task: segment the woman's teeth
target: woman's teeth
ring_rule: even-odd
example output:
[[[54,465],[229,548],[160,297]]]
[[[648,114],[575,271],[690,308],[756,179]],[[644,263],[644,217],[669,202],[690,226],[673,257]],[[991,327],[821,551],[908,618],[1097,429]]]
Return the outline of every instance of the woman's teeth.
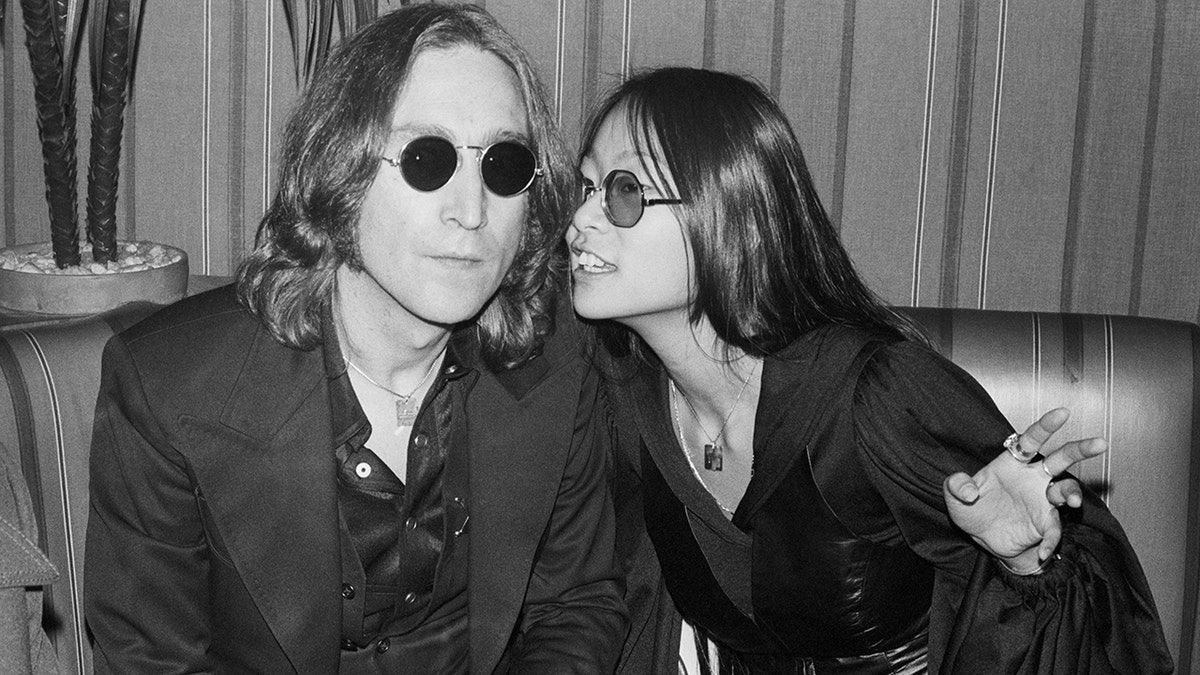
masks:
[[[600,272],[607,268],[613,267],[596,255],[590,252],[582,251],[577,254],[577,265],[585,271],[590,272]]]

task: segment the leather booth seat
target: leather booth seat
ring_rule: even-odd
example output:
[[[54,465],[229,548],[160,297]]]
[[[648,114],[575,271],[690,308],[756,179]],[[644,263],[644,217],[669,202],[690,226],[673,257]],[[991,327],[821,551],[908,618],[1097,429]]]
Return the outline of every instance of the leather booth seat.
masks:
[[[1197,615],[1200,586],[1200,376],[1200,327],[1190,323],[1117,316],[921,308],[905,310],[923,326],[946,355],[974,375],[989,391],[1015,427],[1022,429],[1048,408],[1061,405],[1072,409],[1072,417],[1058,440],[1100,435],[1110,440],[1110,452],[1079,467],[1075,474],[1102,494],[1127,531],[1146,570],[1180,674],[1190,672],[1200,640]],[[0,327],[0,443],[25,474],[38,519],[41,546],[61,574],[46,590],[44,620],[64,673],[91,672],[91,655],[81,609],[84,536],[88,514],[88,455],[102,348],[110,336],[148,314],[150,307],[131,306],[100,316],[29,327]]]

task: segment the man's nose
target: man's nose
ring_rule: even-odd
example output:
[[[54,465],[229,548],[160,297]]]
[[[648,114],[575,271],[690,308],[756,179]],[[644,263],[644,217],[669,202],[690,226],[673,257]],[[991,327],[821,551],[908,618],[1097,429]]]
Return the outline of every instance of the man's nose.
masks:
[[[489,195],[482,178],[479,161],[482,150],[468,147],[461,149],[461,165],[446,187],[447,197],[444,209],[444,219],[453,222],[464,229],[475,230],[486,225],[487,217],[486,212]]]

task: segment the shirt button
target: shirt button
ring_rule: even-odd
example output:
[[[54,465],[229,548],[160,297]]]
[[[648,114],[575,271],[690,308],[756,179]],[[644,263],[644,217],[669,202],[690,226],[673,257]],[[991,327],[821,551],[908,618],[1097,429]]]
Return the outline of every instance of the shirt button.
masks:
[[[349,600],[355,597],[355,590],[354,586],[348,583],[344,583],[342,587],[341,594],[344,599]]]
[[[365,462],[361,462],[355,466],[355,474],[360,478],[366,478],[370,476],[372,472],[372,469],[369,463]]]
[[[390,647],[390,639],[385,637],[385,638],[380,639],[376,647],[376,651],[381,654],[382,654],[388,651]]]
[[[416,435],[413,441],[416,447],[421,448],[425,448],[428,444],[428,438],[426,434],[422,433]]]
[[[411,531],[417,529],[417,521],[413,518],[408,518],[405,522],[405,528]]]
[[[416,599],[416,593],[411,591],[404,596],[404,600],[405,604],[412,604]]]

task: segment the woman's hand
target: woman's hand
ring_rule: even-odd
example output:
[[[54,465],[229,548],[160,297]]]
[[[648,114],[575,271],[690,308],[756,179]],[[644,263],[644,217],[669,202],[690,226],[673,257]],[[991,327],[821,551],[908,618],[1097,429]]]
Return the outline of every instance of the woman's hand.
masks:
[[[1083,500],[1079,482],[1070,478],[1059,481],[1051,480],[1078,462],[1105,452],[1108,446],[1104,439],[1092,438],[1068,442],[1041,460],[1023,463],[1006,449],[973,476],[960,472],[947,477],[942,485],[951,520],[991,554],[1000,558],[1010,569],[1019,574],[1036,573],[1041,562],[1053,553],[1061,537],[1061,523],[1056,507],[1063,505],[1078,507]],[[1058,408],[1045,414],[1020,436],[1020,451],[1025,454],[1038,453],[1045,443],[1069,418],[1069,410]]]

